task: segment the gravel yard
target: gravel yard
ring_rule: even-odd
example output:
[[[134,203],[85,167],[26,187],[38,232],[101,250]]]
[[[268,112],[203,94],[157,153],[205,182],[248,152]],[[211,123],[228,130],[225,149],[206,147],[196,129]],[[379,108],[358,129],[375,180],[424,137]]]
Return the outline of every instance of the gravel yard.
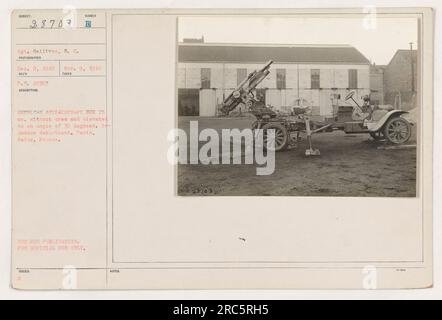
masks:
[[[297,147],[276,153],[275,171],[272,175],[264,176],[256,176],[256,164],[246,165],[219,165],[187,164],[178,166],[178,195],[265,196],[321,196],[414,197],[416,193],[416,148],[395,149],[391,150],[378,149],[384,142],[374,142],[367,134],[346,134],[340,131],[333,132],[317,134],[313,136],[314,147],[320,149],[321,155],[317,157],[306,157],[304,153],[306,148],[307,142],[303,140],[299,142]],[[253,119],[249,118],[217,119],[218,118],[179,117],[179,127],[187,131],[191,120],[198,120],[199,129],[212,128],[219,132],[224,128],[237,128],[241,129],[249,127]],[[407,144],[412,145],[416,143],[414,131],[412,137]]]

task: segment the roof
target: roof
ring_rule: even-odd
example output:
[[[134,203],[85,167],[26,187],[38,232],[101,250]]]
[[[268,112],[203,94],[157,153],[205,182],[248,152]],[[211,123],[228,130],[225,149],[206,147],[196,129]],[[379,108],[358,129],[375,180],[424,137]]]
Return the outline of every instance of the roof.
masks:
[[[327,63],[350,64],[369,64],[369,60],[355,48],[350,46],[310,46],[304,45],[300,46],[290,45],[242,45],[210,44],[180,43],[178,49],[178,62],[219,62],[242,63],[263,63],[271,59],[277,63]]]
[[[399,58],[408,63],[410,62],[410,57],[412,57],[414,62],[416,62],[417,56],[417,50],[410,50],[404,49],[401,49],[397,50],[392,58],[389,63],[390,65],[392,61]]]

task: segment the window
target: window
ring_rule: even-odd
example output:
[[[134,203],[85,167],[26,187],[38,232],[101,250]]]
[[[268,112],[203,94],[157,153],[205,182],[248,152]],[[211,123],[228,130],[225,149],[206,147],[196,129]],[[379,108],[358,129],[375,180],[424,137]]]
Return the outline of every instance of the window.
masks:
[[[255,95],[256,98],[260,100],[259,101],[262,105],[266,105],[266,89],[264,88],[257,88],[255,92],[256,92]]]
[[[277,89],[285,89],[286,87],[286,70],[284,69],[278,69],[276,70],[277,82],[276,80]]]
[[[178,89],[178,114],[181,116],[199,116],[199,101],[200,89]]]
[[[319,89],[320,87],[320,69],[311,69],[311,88],[314,89]]]
[[[210,68],[201,68],[201,88],[204,89],[209,89],[211,86],[210,80],[211,76],[211,72]]]
[[[247,69],[245,68],[238,68],[237,71],[237,86],[239,86],[241,82],[245,79],[246,79],[247,75]]]
[[[358,87],[357,74],[357,70],[355,69],[350,69],[348,70],[349,88],[352,89],[357,89]]]

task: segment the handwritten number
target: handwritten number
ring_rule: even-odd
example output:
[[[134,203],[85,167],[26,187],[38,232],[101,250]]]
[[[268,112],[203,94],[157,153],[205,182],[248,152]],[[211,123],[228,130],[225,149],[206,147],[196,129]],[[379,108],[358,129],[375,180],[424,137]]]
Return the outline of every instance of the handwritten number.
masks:
[[[41,23],[40,29],[41,28],[54,28],[56,25],[56,20],[54,19],[47,20],[47,19],[40,20],[42,21],[33,20],[29,26],[30,29],[34,29],[39,28],[39,24]],[[65,26],[70,27],[72,23],[72,19],[65,19],[67,20],[60,19],[57,24],[57,28],[62,28]]]

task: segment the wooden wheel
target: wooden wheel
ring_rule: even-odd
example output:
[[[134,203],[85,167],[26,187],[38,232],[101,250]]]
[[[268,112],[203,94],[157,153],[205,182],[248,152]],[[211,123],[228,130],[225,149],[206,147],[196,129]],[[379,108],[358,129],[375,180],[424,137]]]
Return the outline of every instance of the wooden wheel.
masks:
[[[387,121],[384,127],[384,135],[388,140],[390,142],[394,144],[402,144],[408,141],[411,135],[411,126],[409,122],[405,119],[401,117],[393,117]]]
[[[274,130],[275,132],[275,140],[270,142],[269,148],[270,150],[279,151],[283,150],[287,148],[288,142],[288,133],[286,127],[279,123],[274,122],[276,123],[268,123],[263,126],[263,134],[264,140],[263,138],[264,147],[267,148],[267,131],[270,130]]]

